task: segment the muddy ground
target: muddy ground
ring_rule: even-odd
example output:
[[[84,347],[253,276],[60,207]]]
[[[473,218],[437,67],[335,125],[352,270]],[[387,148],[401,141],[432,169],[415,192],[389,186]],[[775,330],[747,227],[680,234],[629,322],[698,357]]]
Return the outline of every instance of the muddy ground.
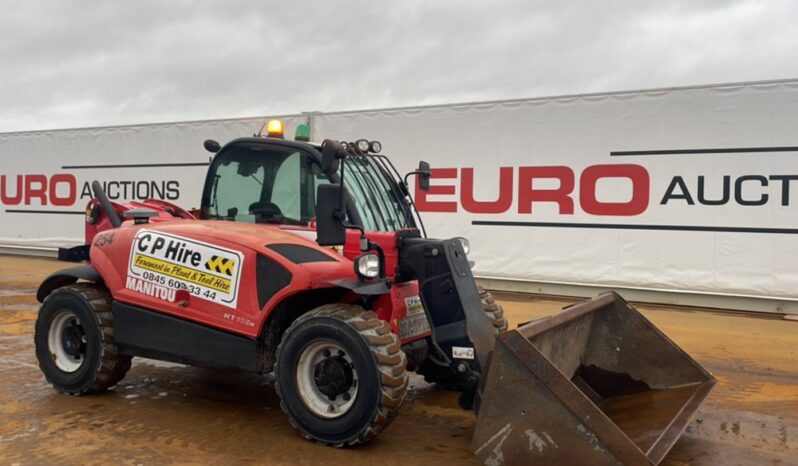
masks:
[[[456,394],[435,388],[413,376],[408,400],[393,425],[373,443],[353,449],[332,449],[301,440],[280,410],[270,378],[230,374],[136,358],[128,376],[113,390],[100,396],[72,397],[55,393],[40,374],[35,360],[32,335],[36,314],[35,287],[51,271],[64,266],[52,260],[0,256],[0,464],[289,464],[296,465],[327,464],[367,465],[376,464],[478,464],[468,447],[475,420],[472,413],[459,410]],[[798,322],[776,318],[649,306],[640,306],[645,315],[718,378],[718,385],[663,463],[669,465],[798,465]],[[511,325],[555,312],[570,301],[509,294],[501,297]]]

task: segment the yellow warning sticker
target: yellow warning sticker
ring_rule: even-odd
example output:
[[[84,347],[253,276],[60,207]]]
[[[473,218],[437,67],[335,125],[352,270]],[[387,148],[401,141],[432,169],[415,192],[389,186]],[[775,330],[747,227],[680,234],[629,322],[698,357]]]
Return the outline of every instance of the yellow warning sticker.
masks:
[[[236,262],[232,259],[217,256],[213,255],[205,264],[205,269],[209,271],[213,271],[224,274],[228,276],[232,276],[234,267]]]

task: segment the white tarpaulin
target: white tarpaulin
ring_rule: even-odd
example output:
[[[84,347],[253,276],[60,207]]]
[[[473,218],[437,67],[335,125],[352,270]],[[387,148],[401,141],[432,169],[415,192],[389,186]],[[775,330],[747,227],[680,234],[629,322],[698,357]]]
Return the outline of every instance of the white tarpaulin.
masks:
[[[798,270],[795,266],[798,249],[798,81],[753,85],[736,85],[436,107],[316,115],[315,134],[352,139],[362,137],[380,139],[386,152],[405,170],[411,170],[419,158],[429,161],[434,170],[432,191],[421,204],[427,229],[435,237],[465,236],[471,240],[476,275],[517,279],[798,298]]]
[[[0,208],[0,246],[20,246],[49,247],[80,244],[84,241],[83,210],[91,197],[90,185],[93,180],[101,181],[111,201],[143,200],[151,197],[165,199],[187,209],[198,207],[210,155],[203,147],[203,141],[210,138],[223,143],[238,137],[251,136],[258,132],[265,119],[258,118],[100,128],[0,134]],[[303,116],[282,116],[288,131],[293,131],[296,125],[305,121]]]
[[[798,81],[788,81],[416,108],[311,114],[313,139],[377,139],[402,171],[411,171],[422,158],[434,168],[433,189],[419,201],[430,237],[464,236],[470,238],[476,275],[524,280],[628,286],[658,289],[798,298],[798,271],[792,266],[798,251],[798,226],[795,215],[798,189]],[[224,141],[254,133],[264,119],[249,119],[0,135],[2,166],[0,244],[52,246],[82,242],[82,218],[67,214],[39,213],[44,210],[81,213],[89,196],[84,185],[94,179],[113,183],[106,188],[137,197],[156,194],[187,208],[197,207],[208,156],[201,146],[206,137]],[[288,135],[305,116],[287,118]],[[89,168],[95,166],[153,165],[146,167]]]

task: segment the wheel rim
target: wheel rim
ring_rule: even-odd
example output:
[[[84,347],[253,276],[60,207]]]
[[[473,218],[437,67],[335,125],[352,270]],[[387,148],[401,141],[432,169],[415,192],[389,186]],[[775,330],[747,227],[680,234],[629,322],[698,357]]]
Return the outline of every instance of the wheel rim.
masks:
[[[64,310],[56,314],[49,327],[48,334],[48,348],[53,361],[59,370],[69,373],[76,372],[83,364],[85,360],[87,339],[85,331],[78,317],[72,311]]]
[[[341,346],[334,342],[326,340],[312,342],[303,349],[297,364],[296,378],[299,394],[306,407],[319,417],[330,419],[339,417],[347,413],[354,404],[358,390],[358,376],[351,358]]]

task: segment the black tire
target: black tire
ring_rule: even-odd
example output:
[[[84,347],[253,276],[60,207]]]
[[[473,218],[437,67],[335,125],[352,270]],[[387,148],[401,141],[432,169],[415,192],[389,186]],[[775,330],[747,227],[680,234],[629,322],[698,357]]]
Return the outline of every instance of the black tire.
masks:
[[[114,342],[113,317],[111,310],[111,297],[107,290],[94,284],[78,283],[54,290],[45,300],[39,311],[35,327],[34,339],[39,366],[48,382],[58,391],[73,395],[83,395],[102,392],[122,380],[131,365],[131,357],[120,354]],[[77,355],[73,355],[70,363],[80,365],[74,370],[64,370],[57,364],[55,351],[49,344],[50,331],[55,322],[62,322],[68,320],[74,323],[70,326],[78,329],[82,343]]]
[[[306,438],[327,445],[338,447],[351,446],[364,443],[377,437],[394,419],[405,398],[408,383],[407,360],[397,336],[392,333],[387,322],[381,321],[374,312],[365,310],[359,306],[338,303],[321,306],[299,317],[286,331],[277,350],[275,372],[276,389],[281,401],[281,408],[288,416],[291,424]],[[349,366],[356,376],[356,389],[350,406],[337,417],[329,419],[315,414],[300,392],[299,383],[301,376],[300,358],[307,355],[318,342],[334,342],[349,359]],[[318,387],[318,377],[313,383]]]
[[[460,391],[466,388],[458,374],[452,368],[434,360],[428,357],[420,366],[417,372],[424,376],[425,381],[429,383],[433,383],[444,389]],[[490,292],[480,286],[476,286],[481,299],[483,310],[493,326],[495,335],[505,332],[509,328],[502,306],[495,299]]]

